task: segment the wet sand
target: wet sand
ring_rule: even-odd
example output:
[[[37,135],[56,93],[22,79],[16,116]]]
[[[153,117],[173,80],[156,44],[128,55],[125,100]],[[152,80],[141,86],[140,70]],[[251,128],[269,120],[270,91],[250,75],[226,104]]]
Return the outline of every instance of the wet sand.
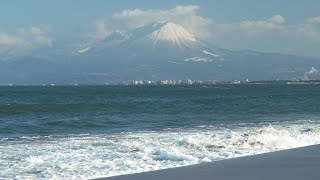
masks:
[[[103,178],[100,180],[181,180],[256,180],[316,180],[320,179],[320,145],[312,146],[294,149],[275,152],[245,157],[237,158],[190,166],[155,171],[136,174],[117,176],[107,178]]]

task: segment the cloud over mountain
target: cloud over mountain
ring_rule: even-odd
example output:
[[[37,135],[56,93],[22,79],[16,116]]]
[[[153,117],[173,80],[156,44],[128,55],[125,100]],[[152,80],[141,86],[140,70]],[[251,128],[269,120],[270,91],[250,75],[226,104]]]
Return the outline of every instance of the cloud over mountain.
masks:
[[[49,28],[45,26],[34,26],[26,28],[26,27],[16,29],[16,30],[8,32],[1,32],[0,30],[0,52],[7,51],[10,49],[16,49],[18,53],[22,48],[25,52],[28,49],[38,48],[45,47],[52,47],[54,40],[51,36],[47,35],[47,30],[48,32]]]
[[[92,38],[96,39],[100,39],[104,38],[110,33],[108,27],[107,23],[105,21],[101,20],[98,20],[94,22],[93,25],[95,29],[95,31],[92,35],[91,34]]]
[[[11,78],[0,79],[0,84],[12,83],[17,84],[25,83],[36,84],[47,82],[58,84],[82,83],[87,84],[97,84],[125,82],[138,79],[158,81],[164,79],[191,79],[224,81],[237,80],[265,80],[302,78],[317,78],[319,74],[315,72],[319,67],[320,62],[313,59],[281,54],[263,53],[252,51],[234,51],[217,47],[199,39],[195,35],[179,24],[170,21],[163,23],[153,23],[125,32],[117,30],[109,34],[104,38],[84,46],[72,49],[57,49],[57,46],[35,50],[33,46],[38,43],[48,46],[45,40],[38,41],[35,37],[45,36],[43,29],[35,27],[20,30],[20,35],[25,34],[31,34],[33,38],[32,44],[25,41],[15,48],[8,50],[0,61],[0,72]],[[268,19],[268,23],[280,24],[284,23],[284,19],[279,16]],[[14,44],[16,41],[7,41]]]
[[[17,36],[19,36],[32,44],[32,45],[37,46],[46,46],[50,47],[53,45],[54,39],[46,33],[51,29],[47,26],[33,26],[31,27],[23,28],[19,28],[18,31]]]
[[[320,16],[315,16],[317,17],[312,17],[307,19],[307,22],[311,24],[320,24]]]
[[[210,28],[211,30],[212,20],[209,18],[203,17],[198,14],[200,7],[196,5],[179,5],[174,8],[166,10],[154,9],[143,10],[139,9],[129,9],[114,13],[113,18],[117,21],[121,21],[127,28],[132,29],[144,26],[148,24],[153,23],[159,22],[161,23],[171,21],[180,24],[185,27],[194,34],[198,37],[203,38],[209,37],[211,35]]]
[[[257,34],[263,33],[269,31],[284,31],[285,29],[285,19],[283,16],[279,15],[275,15],[265,20],[246,20],[238,22],[236,22],[228,24],[219,24],[217,25],[219,29],[220,33],[228,32],[232,31],[232,33],[237,32],[239,33],[252,34],[252,33]]]
[[[223,20],[212,17],[206,17],[201,14],[203,12],[199,5],[178,5],[172,8],[166,9],[155,8],[147,9],[135,8],[137,9],[125,9],[114,12],[110,12],[107,17],[99,17],[96,19],[83,20],[83,26],[90,24],[88,29],[79,27],[77,32],[73,31],[65,31],[71,33],[60,37],[53,37],[52,34],[59,35],[62,31],[58,31],[51,34],[52,31],[49,25],[41,25],[10,29],[0,29],[0,53],[12,48],[30,47],[35,48],[52,47],[56,41],[62,45],[60,48],[70,47],[69,49],[84,47],[103,39],[115,30],[119,30],[123,32],[129,32],[134,29],[154,23],[159,23],[172,22],[180,25],[197,38],[221,47],[237,50],[250,49],[268,52],[293,53],[297,55],[319,56],[318,50],[320,46],[320,16],[306,17],[304,21],[293,23],[291,17],[285,17],[281,14],[272,14],[268,15],[263,18],[247,17],[227,22]],[[63,27],[55,27],[56,30]],[[75,34],[80,34],[75,38]]]
[[[206,17],[201,14],[203,12],[199,5],[186,4],[188,5],[178,5],[172,8],[166,9],[155,8],[149,9],[140,9],[142,8],[120,10],[107,17],[93,22],[95,30],[90,34],[91,42],[103,39],[109,35],[112,31],[117,30],[125,32],[129,32],[134,29],[154,23],[158,23],[173,22],[182,26],[198,38],[206,41],[218,46],[236,50],[251,49],[259,51],[286,53],[292,53],[298,55],[319,56],[316,49],[320,46],[320,41],[319,16],[309,17],[305,21],[293,23],[291,18],[283,16],[281,13],[268,15],[263,18],[247,17],[238,20],[226,22],[225,20],[217,19],[214,16]],[[310,48],[300,48],[303,46]]]
[[[6,47],[8,46],[12,46],[20,44],[23,42],[23,38],[22,40],[20,37],[9,34],[4,32],[0,32],[0,47],[2,46]]]

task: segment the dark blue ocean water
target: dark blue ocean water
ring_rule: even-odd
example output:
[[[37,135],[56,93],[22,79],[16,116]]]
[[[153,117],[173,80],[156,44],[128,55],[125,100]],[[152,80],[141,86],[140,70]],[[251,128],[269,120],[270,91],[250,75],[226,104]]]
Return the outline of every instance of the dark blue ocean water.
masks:
[[[269,83],[267,84],[239,84],[160,86],[71,86],[37,87],[0,87],[0,179],[89,179],[162,169],[208,162],[311,145],[320,143],[320,85],[314,84],[297,84]]]
[[[264,121],[287,121],[301,119],[312,119],[320,116],[320,85],[255,84],[238,85],[174,86],[68,86],[46,87],[0,87],[0,136],[46,135],[72,133],[107,133],[146,130],[160,130],[168,128],[191,127],[203,125],[209,125],[233,123],[252,123]]]

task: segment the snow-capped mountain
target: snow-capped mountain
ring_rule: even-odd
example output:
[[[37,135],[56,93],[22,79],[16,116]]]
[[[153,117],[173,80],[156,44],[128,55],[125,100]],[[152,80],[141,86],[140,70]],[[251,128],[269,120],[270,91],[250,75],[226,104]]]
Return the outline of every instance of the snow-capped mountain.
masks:
[[[191,47],[194,43],[199,43],[195,36],[191,33],[189,32],[181,26],[172,22],[168,22],[160,25],[155,24],[154,26],[158,28],[154,30],[154,31],[150,33],[145,35],[142,39],[151,41],[152,42],[152,46],[154,49],[162,45],[168,46],[168,45],[181,48],[187,47]]]
[[[120,41],[124,41],[128,39],[129,35],[119,30],[116,30],[113,32],[102,41],[105,42],[113,42]]]
[[[169,59],[182,61],[187,58],[193,58],[195,57],[213,59],[217,59],[217,57],[214,57],[208,54],[203,53],[203,51],[208,51],[215,53],[213,49],[210,48],[200,41],[197,37],[187,30],[181,26],[172,22],[165,23],[161,23],[151,24],[137,29],[132,32],[130,38],[121,45],[128,50],[129,54],[136,56],[140,58],[145,58],[149,56],[153,56],[152,60],[156,57],[160,58],[166,61]]]
[[[104,39],[79,49],[76,51],[80,54],[86,55],[92,53],[96,56],[104,56],[107,54],[119,52],[121,57],[124,58],[134,59],[135,58],[140,59],[146,58],[151,59],[160,58],[166,61],[169,59],[177,61],[192,62],[208,62],[216,60],[221,60],[223,55],[219,54],[213,49],[206,45],[198,39],[190,32],[178,24],[171,22],[164,23],[156,23],[147,25],[134,30],[128,34],[118,30],[112,33]],[[122,57],[125,55],[129,57]]]
[[[96,53],[100,51],[108,50],[108,48],[116,47],[120,45],[123,42],[129,39],[129,35],[119,30],[117,30],[113,32],[112,33],[102,40],[93,42],[94,43],[89,43],[89,45],[84,46],[77,49],[76,52],[78,52],[80,54],[90,53],[91,52]]]
[[[147,25],[128,32],[117,30],[111,33],[103,39],[92,42],[86,43],[79,48],[74,48],[70,51],[64,46],[47,49],[39,49],[35,50],[26,44],[24,48],[10,49],[2,55],[0,53],[0,84],[16,83],[23,84],[40,84],[44,83],[65,84],[73,83],[80,84],[102,84],[110,82],[119,82],[135,80],[189,79],[227,81],[240,80],[259,80],[296,79],[303,77],[303,79],[320,79],[320,73],[315,69],[320,69],[320,61],[315,59],[290,55],[271,53],[264,53],[247,50],[248,51],[233,51],[220,48],[203,41],[180,25],[172,22],[156,23]],[[19,58],[14,54],[22,54]],[[26,53],[17,52],[19,50]]]
[[[34,48],[31,44],[26,41],[25,42],[15,45],[11,47],[9,47],[5,49],[0,52],[1,56],[2,57],[9,58],[23,56],[27,56],[32,54],[34,50]]]

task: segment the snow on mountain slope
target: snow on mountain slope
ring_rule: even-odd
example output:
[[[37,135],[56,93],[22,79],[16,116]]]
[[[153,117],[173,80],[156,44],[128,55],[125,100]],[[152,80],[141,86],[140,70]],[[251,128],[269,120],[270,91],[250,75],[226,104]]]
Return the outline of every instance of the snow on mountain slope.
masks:
[[[179,25],[171,22],[168,22],[161,26],[161,27],[150,34],[147,36],[152,39],[153,43],[154,48],[155,47],[162,42],[167,42],[171,43],[175,46],[179,46],[181,48],[184,46],[189,46],[190,44],[190,42],[195,42],[197,41],[195,37],[195,36]]]
[[[195,57],[191,58],[187,58],[183,60],[186,62],[211,62],[212,60],[207,58],[201,57]]]
[[[84,53],[85,53],[91,49],[90,45],[89,47],[81,48],[80,48],[76,51],[81,54]]]
[[[82,47],[76,50],[79,54],[82,54],[90,52],[92,49],[92,51],[99,50],[103,50],[104,48],[108,48],[111,46],[116,46],[127,40],[128,40],[129,37],[130,36],[125,33],[121,31],[117,30],[116,30],[102,40],[94,42],[89,45]]]
[[[24,56],[31,55],[33,52],[35,48],[29,42],[25,41],[24,42],[18,45],[17,45],[3,49],[4,50],[0,52],[0,55],[3,57],[7,57],[5,58],[11,57]]]
[[[156,23],[147,25],[133,30],[127,34],[117,30],[112,33],[104,39],[77,50],[78,54],[85,54],[90,53],[96,56],[114,53],[114,55],[118,55],[121,59],[128,58],[132,59],[136,58],[140,59],[149,58],[148,56],[156,56],[149,59],[162,58],[160,59],[171,58],[179,59],[186,62],[190,61],[205,62],[209,62],[210,59],[215,59],[222,56],[220,52],[217,53],[212,49],[199,40],[190,32],[183,27],[173,22],[167,22],[165,23]],[[119,55],[115,53],[120,52]],[[129,57],[123,57],[127,55]]]
[[[202,51],[202,52],[207,55],[210,55],[214,57],[220,57],[220,55],[215,54],[205,50]]]
[[[116,30],[113,32],[103,40],[103,42],[118,41],[123,41],[127,40],[129,36],[125,33],[121,31],[117,30]]]

